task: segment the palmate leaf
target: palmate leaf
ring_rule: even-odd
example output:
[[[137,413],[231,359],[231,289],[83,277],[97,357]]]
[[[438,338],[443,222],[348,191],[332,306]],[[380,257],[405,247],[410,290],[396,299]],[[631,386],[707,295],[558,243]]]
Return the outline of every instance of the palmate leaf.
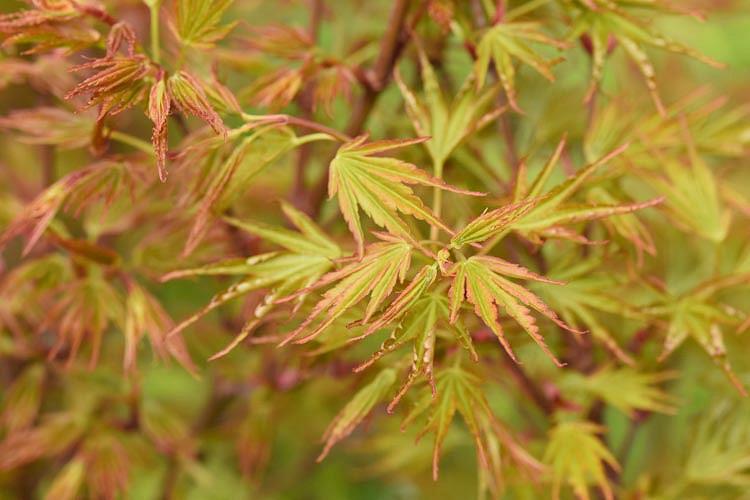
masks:
[[[292,332],[287,336],[282,345],[292,342],[299,343],[309,342],[319,335],[335,321],[369,295],[370,299],[361,322],[367,323],[391,293],[397,282],[403,282],[410,267],[413,247],[405,241],[387,234],[377,234],[382,241],[368,246],[361,260],[353,262],[340,269],[326,274],[309,287],[310,290],[332,285],[323,295],[322,299],[316,304],[308,317]]]
[[[102,344],[102,337],[111,323],[122,329],[125,315],[124,300],[111,283],[104,278],[99,271],[91,268],[89,275],[68,283],[61,287],[59,299],[47,311],[42,324],[43,328],[49,328],[56,332],[56,341],[49,354],[50,359],[54,359],[65,349],[68,355],[68,363],[72,364],[82,347],[90,345],[89,367],[93,368],[97,365]]]
[[[491,61],[493,63],[510,105],[516,111],[521,112],[516,99],[515,70],[513,62],[514,58],[531,67],[548,80],[553,81],[552,66],[557,61],[550,61],[539,55],[529,46],[527,42],[535,42],[562,49],[568,45],[563,42],[559,41],[545,35],[540,31],[538,23],[526,22],[502,22],[494,25],[484,33],[477,47],[477,59],[474,70],[477,76],[477,87],[483,87]]]
[[[709,167],[698,154],[691,138],[685,132],[688,155],[686,159],[682,161],[655,153],[661,167],[660,171],[643,170],[643,175],[652,187],[665,197],[667,213],[678,226],[711,241],[718,243],[726,238],[731,220],[731,212],[724,207],[720,198],[718,181]]]
[[[381,315],[373,320],[362,335],[352,338],[349,342],[358,341],[391,324],[395,326],[390,335],[370,358],[355,368],[355,373],[365,369],[387,354],[398,349],[410,341],[414,341],[414,361],[408,385],[402,390],[403,394],[415,380],[411,380],[423,372],[427,375],[432,374],[431,358],[426,360],[429,364],[425,365],[425,349],[437,337],[444,335],[452,337],[465,349],[470,353],[473,359],[478,359],[470,336],[461,323],[449,324],[450,313],[448,301],[444,294],[437,291],[428,291],[437,274],[435,265],[424,267],[400,293],[396,299],[385,309]]]
[[[697,430],[691,441],[684,469],[684,481],[691,485],[702,485],[717,488],[729,488],[730,493],[739,495],[750,487],[750,427],[750,417],[746,400],[741,402],[725,400],[714,406],[707,412],[700,412]]]
[[[724,306],[716,300],[715,295],[720,291],[739,286],[746,286],[750,281],[750,273],[740,273],[735,275],[718,278],[704,282],[687,293],[677,296],[671,295],[668,291],[656,290],[659,299],[642,309],[645,314],[663,319],[666,323],[661,325],[667,331],[660,360],[664,360],[689,337],[696,341],[700,346],[726,374],[729,379],[741,394],[746,395],[747,391],[742,383],[733,372],[724,342],[722,326],[739,326],[744,316],[732,308]]]
[[[44,380],[45,380],[45,368],[40,364],[33,364],[20,373],[6,389],[2,402],[2,411],[0,415],[0,424],[7,435],[27,428],[32,425],[38,414],[41,406]]]
[[[389,392],[396,378],[395,370],[386,368],[377,375],[370,383],[359,390],[336,416],[325,432],[323,438],[325,442],[324,448],[317,459],[318,463],[324,459],[335,444],[351,434],[356,427]]]
[[[419,55],[424,91],[423,101],[419,100],[403,81],[397,71],[395,78],[404,99],[406,110],[418,135],[432,138],[424,144],[435,166],[441,166],[451,154],[468,136],[484,127],[503,112],[503,108],[491,109],[497,94],[497,89],[493,87],[482,91],[477,91],[472,78],[468,79],[450,104],[446,102],[433,68],[420,47]]]
[[[659,373],[652,373],[642,372],[630,367],[615,368],[611,367],[605,367],[590,375],[569,372],[563,382],[566,394],[578,392],[582,392],[590,398],[600,399],[632,418],[633,414],[636,410],[671,414],[675,413],[675,399],[659,388],[659,384],[675,377],[674,373],[665,372]]]
[[[74,212],[79,212],[87,206],[97,202],[110,203],[124,190],[132,187],[135,166],[123,161],[103,160],[70,173],[50,186],[33,200],[0,235],[0,246],[4,245],[11,239],[20,235],[26,235],[27,241],[24,250],[24,256],[32,249],[61,209],[66,208]]]
[[[169,273],[163,277],[163,281],[182,277],[206,275],[226,275],[245,276],[242,280],[214,296],[204,308],[186,319],[170,331],[167,338],[175,336],[209,312],[227,302],[256,290],[270,289],[263,301],[232,343],[214,357],[222,356],[245,339],[275,305],[277,298],[295,294],[299,307],[304,299],[307,289],[333,267],[334,261],[342,255],[339,247],[322,232],[309,217],[284,202],[282,208],[286,216],[299,232],[283,228],[233,219],[226,220],[239,228],[286,249],[286,251],[261,254],[244,259],[231,259],[193,269],[182,270]]]
[[[660,114],[665,115],[665,110],[657,90],[654,67],[645,49],[651,47],[686,55],[715,67],[722,67],[722,65],[703,55],[656,32],[649,24],[648,19],[658,11],[667,12],[671,10],[666,2],[657,1],[636,3],[619,0],[600,0],[578,1],[565,0],[564,3],[574,15],[572,26],[567,39],[572,40],[586,34],[591,47],[592,61],[591,83],[586,95],[587,102],[594,95],[602,78],[604,64],[613,40],[619,43],[630,59],[636,64],[646,81],[647,87]],[[648,16],[638,14],[637,11],[643,9]]]
[[[564,138],[544,167],[527,189],[525,181],[525,168],[519,169],[514,196],[514,202],[541,197],[544,198],[521,217],[512,223],[511,227],[533,241],[537,242],[546,237],[560,237],[585,243],[585,238],[567,230],[565,225],[605,218],[617,215],[626,214],[661,203],[664,199],[656,198],[645,202],[620,205],[610,205],[574,204],[566,202],[599,168],[618,156],[627,149],[628,143],[621,146],[579,170],[575,175],[551,190],[544,193],[544,187],[559,159],[565,144]]]
[[[0,128],[16,133],[19,141],[30,144],[55,145],[65,149],[83,147],[89,144],[94,129],[95,121],[91,116],[85,113],[73,113],[63,109],[52,107],[37,107],[37,108],[17,110],[13,111],[6,116],[0,118]]]
[[[543,460],[551,467],[553,480],[554,498],[560,498],[560,491],[563,483],[569,484],[577,497],[583,500],[587,500],[591,498],[589,490],[590,485],[597,485],[606,499],[610,500],[614,498],[611,486],[606,475],[605,464],[615,469],[620,469],[616,459],[597,436],[604,429],[592,423],[583,421],[567,421],[557,424],[551,431],[550,438]]]
[[[689,337],[696,341],[700,346],[726,374],[728,378],[741,394],[746,395],[748,391],[734,373],[728,358],[723,336],[723,327],[733,327],[739,330],[746,315],[735,309],[720,302],[715,296],[721,292],[739,287],[747,287],[750,283],[750,272],[737,272],[739,273],[714,278],[704,281],[687,292],[679,295],[673,294],[667,290],[650,286],[657,299],[641,309],[644,314],[661,320],[657,325],[667,332],[659,360],[664,360],[682,344]]]
[[[402,140],[366,142],[367,136],[361,136],[341,146],[330,165],[328,192],[330,199],[337,194],[340,209],[357,243],[358,254],[362,256],[364,249],[364,235],[359,213],[360,208],[370,217],[376,225],[386,228],[389,232],[405,239],[413,244],[418,245],[407,224],[398,216],[398,212],[413,216],[441,229],[449,234],[453,234],[452,230],[435,215],[413,192],[409,185],[414,184],[430,186],[463,194],[480,195],[479,193],[470,192],[451,187],[442,181],[429,175],[412,164],[393,158],[372,155],[423,142],[429,139],[425,138]]]
[[[510,231],[515,231],[537,245],[547,238],[560,238],[582,243],[589,242],[585,237],[569,229],[566,225],[595,220],[628,213],[661,203],[663,198],[658,198],[644,202],[619,205],[598,205],[566,202],[593,174],[597,169],[623,152],[628,146],[623,145],[596,161],[579,170],[575,175],[546,193],[544,187],[562,153],[565,143],[563,139],[543,168],[529,186],[526,181],[526,169],[523,164],[519,168],[512,202],[504,207],[482,214],[466,226],[452,238],[451,245],[455,248],[484,241],[492,237],[501,238]]]
[[[437,397],[433,402],[434,396],[428,393],[415,406],[406,417],[402,425],[404,427],[421,415],[427,413],[427,421],[419,437],[428,432],[434,433],[434,441],[432,462],[433,478],[437,480],[439,472],[439,462],[441,450],[456,413],[460,414],[475,442],[479,462],[483,466],[487,466],[487,455],[485,443],[482,434],[483,426],[482,421],[486,419],[492,419],[492,413],[486,400],[480,388],[481,380],[475,375],[463,369],[459,366],[453,366],[439,372],[436,378]]]
[[[616,277],[605,272],[609,263],[602,261],[602,257],[592,256],[582,261],[578,253],[571,252],[554,260],[553,266],[546,274],[550,279],[566,282],[565,287],[559,287],[541,282],[532,283],[530,288],[538,293],[568,324],[588,330],[594,338],[600,342],[623,363],[634,364],[633,358],[618,343],[612,332],[605,325],[599,316],[602,312],[625,317],[628,306],[617,299],[616,294],[621,284]]]
[[[456,321],[463,302],[467,301],[473,305],[475,313],[495,334],[505,350],[513,360],[517,360],[500,324],[498,307],[502,307],[507,315],[522,327],[553,361],[557,366],[563,366],[548,348],[531,313],[531,309],[548,318],[561,328],[576,333],[582,333],[575,330],[559,319],[558,315],[535,294],[508,279],[513,278],[536,281],[560,285],[564,283],[554,281],[532,272],[522,267],[495,257],[485,256],[473,256],[454,265],[450,272],[454,277],[450,292],[450,301],[451,321]]]
[[[175,22],[173,28],[179,39],[184,45],[202,48],[210,48],[218,41],[225,37],[236,25],[237,21],[224,25],[220,25],[221,19],[224,13],[231,5],[234,0],[177,0]]]
[[[640,166],[659,167],[659,162],[654,159],[653,150],[667,154],[683,151],[687,144],[686,131],[691,138],[699,154],[726,157],[737,157],[746,154],[750,143],[750,136],[747,132],[750,106],[728,106],[727,96],[712,97],[707,87],[702,87],[666,106],[666,115],[634,108],[629,100],[624,98],[611,99],[606,105],[597,107],[583,145],[586,158],[592,159],[624,142],[631,142],[631,147],[623,155]]]

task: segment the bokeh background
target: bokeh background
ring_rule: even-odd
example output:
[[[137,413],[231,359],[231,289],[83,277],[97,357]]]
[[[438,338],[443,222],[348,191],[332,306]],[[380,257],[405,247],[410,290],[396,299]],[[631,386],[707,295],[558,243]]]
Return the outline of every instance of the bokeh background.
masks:
[[[477,487],[477,461],[470,437],[458,427],[448,437],[438,483],[431,479],[431,439],[415,442],[416,430],[399,431],[399,418],[380,415],[338,446],[322,464],[315,463],[323,431],[354,390],[346,359],[311,368],[303,357],[290,364],[275,358],[273,345],[239,349],[212,364],[205,360],[224,345],[237,325],[226,319],[242,312],[243,304],[231,304],[225,312],[212,312],[185,335],[200,375],[193,376],[176,362],[156,362],[145,347],[139,355],[137,375],[122,376],[122,336],[105,335],[100,363],[91,371],[84,360],[40,368],[44,360],[19,357],[8,329],[0,326],[0,401],[7,400],[11,385],[22,372],[29,377],[29,389],[43,392],[42,410],[96,408],[96,426],[86,432],[99,435],[106,469],[120,470],[119,460],[128,461],[126,498],[140,500],[164,498],[166,482],[175,499],[448,499],[473,497]],[[722,432],[730,406],[736,418],[750,420],[750,406],[739,402],[719,371],[710,372],[699,348],[687,346],[679,364],[680,376],[669,384],[681,402],[676,416],[653,416],[637,432],[621,478],[626,485],[650,480],[645,473],[657,469],[662,476],[697,478],[691,498],[719,498],[701,495],[700,480],[717,462],[693,452],[702,440]],[[746,0],[708,0],[692,2],[708,14],[705,23],[677,16],[656,21],[664,32],[728,66],[720,71],[679,55],[652,50],[661,96],[669,104],[705,85],[710,96],[725,96],[734,108],[750,105],[750,3]],[[520,150],[529,152],[540,142],[564,132],[583,133],[581,98],[588,76],[587,55],[580,49],[554,69],[559,79],[551,86],[522,69],[519,76],[522,104],[528,114],[519,126]],[[4,227],[45,184],[82,165],[86,152],[25,143],[5,130],[0,137],[0,227]],[[18,109],[57,103],[75,81],[65,63],[49,55],[30,78],[16,78],[6,65],[17,55],[11,47],[0,52],[0,117]],[[326,0],[327,15],[320,26],[320,46],[334,53],[370,37],[377,41],[388,11],[388,1]],[[236,0],[225,17],[251,26],[278,23],[305,26],[309,10],[303,1]],[[0,473],[0,498],[38,498],[70,456],[62,455]],[[223,284],[214,280],[198,279],[160,284],[151,289],[174,318],[185,318],[202,307]],[[214,50],[229,88],[241,88],[269,69],[267,61],[243,51],[241,43],[231,38]],[[617,51],[607,66],[602,92],[614,97],[626,90],[629,107],[652,113],[652,105],[635,68]],[[142,230],[118,242],[156,276],[174,268],[177,256],[166,235],[149,238],[148,220]],[[394,86],[386,91],[367,125],[375,136],[411,136],[410,123],[393,118],[402,114],[400,95]],[[494,410],[511,425],[542,418],[514,404],[516,390],[500,367],[496,386],[487,392]],[[262,177],[246,198],[246,215],[263,214],[280,188],[289,184],[291,168],[277,168],[278,175]],[[676,243],[675,234],[659,234],[661,256],[692,275],[703,265]],[[742,470],[740,483],[721,498],[746,498],[750,487],[750,438],[728,460]],[[122,0],[114,8],[147,40],[148,10],[138,1]],[[458,43],[447,48],[444,63],[459,82],[470,71],[471,61]],[[722,165],[738,190],[750,195],[747,155]],[[604,416],[613,450],[627,439],[628,419],[614,411]],[[86,228],[106,234],[128,206],[113,205],[108,213],[88,216]],[[728,346],[741,354],[735,357],[736,371],[749,382],[748,341],[729,337]],[[118,126],[150,136],[147,118],[132,114],[118,118]],[[3,252],[1,269],[10,270],[19,262],[22,243],[14,240]],[[143,412],[138,430],[127,429],[129,402],[135,399]],[[331,123],[341,129],[351,109],[337,101]],[[498,158],[497,175],[508,178],[499,145],[488,145],[487,156]],[[12,12],[25,6],[20,2],[0,0],[0,13]],[[111,432],[123,436],[126,454],[109,442]],[[118,472],[85,470],[116,483]],[[363,58],[371,57],[378,49],[376,43],[362,45]],[[537,353],[522,351],[525,362],[533,369]],[[415,69],[408,56],[402,66],[407,78]],[[40,375],[31,369],[46,371],[44,384],[33,385]],[[161,451],[144,444],[155,439],[163,444]],[[542,498],[544,494],[530,488],[526,498]],[[263,387],[256,383],[260,373],[270,384]],[[738,441],[750,433],[726,438]]]

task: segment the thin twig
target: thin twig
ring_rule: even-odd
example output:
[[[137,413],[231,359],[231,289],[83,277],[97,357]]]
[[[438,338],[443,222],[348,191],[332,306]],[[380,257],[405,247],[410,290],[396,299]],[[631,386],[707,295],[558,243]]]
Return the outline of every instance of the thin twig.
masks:
[[[362,131],[366,121],[379,95],[385,87],[390,77],[394,67],[409,37],[409,30],[405,28],[406,15],[411,2],[410,0],[396,0],[390,13],[388,28],[381,42],[379,55],[371,72],[367,74],[369,83],[365,88],[362,96],[355,104],[354,110],[345,130],[346,135],[351,136],[359,135]],[[316,217],[319,213],[327,192],[328,180],[328,167],[326,167],[320,178],[316,183],[310,195],[310,209],[312,217]],[[417,23],[419,15],[411,23],[412,27]]]

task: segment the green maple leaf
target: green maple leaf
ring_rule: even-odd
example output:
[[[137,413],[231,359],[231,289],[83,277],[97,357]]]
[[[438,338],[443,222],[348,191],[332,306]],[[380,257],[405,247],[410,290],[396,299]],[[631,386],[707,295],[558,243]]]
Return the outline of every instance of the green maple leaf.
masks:
[[[720,303],[715,296],[720,291],[739,286],[746,286],[750,281],[750,273],[745,272],[713,279],[703,282],[686,293],[679,295],[672,295],[667,290],[652,288],[658,297],[655,301],[642,309],[643,313],[665,320],[660,324],[667,331],[660,360],[664,359],[680,346],[687,338],[692,338],[714,361],[725,373],[729,379],[741,394],[746,395],[747,391],[742,383],[733,372],[724,342],[722,326],[738,326],[744,317],[740,312]]]
[[[515,70],[513,62],[514,58],[531,67],[548,80],[553,81],[552,67],[556,60],[547,60],[541,56],[529,46],[528,42],[540,43],[561,49],[566,47],[566,44],[545,35],[538,29],[539,24],[531,22],[503,22],[493,26],[484,33],[477,47],[477,58],[474,70],[477,76],[477,87],[483,87],[491,60],[492,61],[511,107],[520,112],[516,99]]]
[[[206,306],[186,319],[170,331],[168,338],[176,335],[210,311],[229,301],[255,290],[271,288],[262,304],[255,312],[232,343],[213,357],[224,355],[250,334],[274,305],[277,298],[294,294],[300,305],[307,293],[295,293],[306,289],[333,267],[335,259],[341,256],[340,248],[307,216],[284,202],[282,208],[286,216],[299,231],[294,231],[284,228],[227,218],[228,222],[239,228],[284,248],[285,252],[271,252],[253,256],[246,259],[231,259],[195,268],[171,272],[163,277],[163,281],[178,278],[203,275],[226,275],[245,276],[241,280],[213,297]]]
[[[485,256],[473,256],[454,265],[450,272],[454,276],[450,294],[451,321],[456,321],[462,304],[468,300],[474,307],[474,311],[493,332],[511,358],[517,360],[500,324],[498,307],[502,307],[507,315],[517,322],[558,366],[563,366],[548,348],[531,313],[531,309],[546,317],[565,330],[578,333],[559,318],[557,314],[536,295],[525,288],[509,280],[508,278],[523,279],[561,285],[564,283],[553,281],[522,267],[495,257]]]
[[[456,413],[460,414],[475,442],[480,463],[484,465],[487,461],[486,447],[482,438],[482,420],[492,415],[488,404],[480,388],[480,379],[475,375],[463,369],[459,366],[453,366],[441,371],[436,378],[436,394],[427,394],[419,401],[406,417],[403,424],[404,427],[423,413],[427,413],[427,420],[423,429],[420,433],[420,437],[428,432],[434,432],[433,461],[433,478],[437,481],[439,470],[439,460],[442,447]]]
[[[213,47],[214,43],[225,37],[236,25],[237,21],[224,25],[220,25],[222,15],[231,5],[234,0],[177,0],[176,5],[176,22],[173,28],[181,42],[186,45],[203,48]]]
[[[641,17],[635,13],[640,10],[652,17],[655,13],[672,10],[667,3],[659,1],[637,2],[617,0],[584,0],[576,1],[566,0],[562,1],[575,16],[567,40],[573,40],[585,34],[589,36],[591,45],[592,61],[591,83],[586,94],[586,101],[590,100],[596,91],[601,80],[605,61],[610,50],[612,41],[616,41],[640,70],[646,82],[647,87],[660,114],[665,115],[666,111],[657,90],[654,68],[645,48],[652,47],[686,55],[715,67],[722,67],[721,64],[659,33],[650,27],[647,16]]]
[[[403,238],[413,244],[418,245],[407,224],[398,216],[398,212],[414,216],[452,235],[453,231],[432,212],[412,190],[409,186],[414,184],[439,188],[463,194],[480,195],[452,187],[407,162],[388,157],[373,156],[393,149],[423,142],[428,138],[401,140],[366,142],[367,136],[361,136],[341,146],[331,163],[328,191],[330,197],[337,195],[340,209],[357,243],[358,253],[361,257],[364,249],[364,238],[362,224],[358,214],[360,208],[379,226],[387,229],[390,233]]]
[[[418,135],[432,137],[424,144],[435,166],[442,166],[454,150],[471,134],[483,128],[503,112],[503,108],[490,109],[497,94],[496,88],[492,88],[479,92],[471,78],[467,80],[451,102],[447,103],[432,66],[420,46],[419,57],[424,90],[423,102],[405,85],[398,73],[396,73],[396,81],[404,98],[406,110]]]
[[[602,428],[590,422],[576,421],[559,422],[552,430],[544,457],[544,461],[552,468],[553,484],[555,498],[559,498],[559,493],[563,482],[568,483],[572,488],[577,497],[583,500],[590,500],[589,486],[596,483],[607,500],[613,500],[613,492],[606,475],[605,464],[619,470],[619,466],[615,458],[600,439],[596,435],[603,432]]]
[[[468,224],[451,239],[451,246],[455,248],[484,241],[491,237],[501,238],[511,231],[515,231],[538,245],[546,238],[560,238],[582,243],[588,243],[587,238],[565,226],[572,224],[626,214],[661,203],[664,199],[656,198],[645,202],[616,205],[602,204],[572,203],[567,201],[594,173],[597,169],[623,152],[628,145],[623,145],[596,161],[579,170],[575,175],[549,191],[544,191],[545,185],[559,159],[565,144],[564,138],[543,168],[529,186],[526,181],[526,169],[523,163],[519,169],[511,203],[493,211],[484,213]]]

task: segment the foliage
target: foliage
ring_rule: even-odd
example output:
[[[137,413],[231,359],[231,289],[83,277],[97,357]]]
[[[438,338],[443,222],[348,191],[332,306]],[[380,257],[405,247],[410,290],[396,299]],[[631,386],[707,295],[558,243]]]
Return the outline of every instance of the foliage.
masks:
[[[745,82],[750,74],[744,38],[750,16],[741,1],[704,1],[709,20],[688,3],[653,0],[435,0],[374,2],[329,0],[231,0],[117,1],[30,0],[25,7],[5,1],[0,18],[0,482],[1,498],[457,498],[475,490],[478,498],[746,498],[750,476],[747,334],[750,324],[750,194],[746,167],[750,145]]]

